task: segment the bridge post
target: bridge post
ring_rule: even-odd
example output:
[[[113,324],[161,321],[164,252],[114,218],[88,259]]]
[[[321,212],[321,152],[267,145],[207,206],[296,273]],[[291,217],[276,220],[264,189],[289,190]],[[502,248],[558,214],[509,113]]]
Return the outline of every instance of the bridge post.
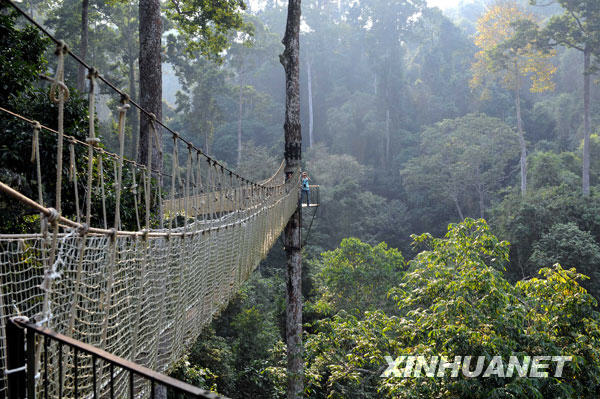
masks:
[[[14,324],[11,320],[7,320],[5,328],[6,340],[6,368],[5,372],[7,377],[8,398],[26,398],[26,375],[25,334],[25,330]]]
[[[303,385],[302,328],[302,292],[301,288],[302,272],[301,221],[301,208],[299,205],[295,212],[286,225],[284,233],[284,240],[287,262],[286,329],[287,355],[287,399],[300,399],[303,395]],[[286,31],[282,42],[285,47],[284,52],[280,56],[280,61],[284,68],[286,77],[286,107],[284,128],[285,134],[285,167],[286,181],[291,178],[297,178],[294,173],[300,169],[302,138],[301,134],[300,113],[299,54],[299,40],[301,5],[301,0],[289,0]]]

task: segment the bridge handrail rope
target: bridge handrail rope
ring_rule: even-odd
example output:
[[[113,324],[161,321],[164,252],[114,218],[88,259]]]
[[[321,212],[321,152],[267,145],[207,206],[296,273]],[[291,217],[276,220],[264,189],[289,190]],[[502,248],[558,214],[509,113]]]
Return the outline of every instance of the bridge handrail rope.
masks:
[[[44,125],[40,124],[36,121],[7,109],[0,106],[0,111],[19,119],[29,124],[34,128],[39,125],[38,131],[46,131],[58,135],[57,131]],[[64,138],[69,142],[85,148],[87,149],[91,144],[80,140],[73,136],[64,134]],[[119,160],[119,154],[114,153],[104,148],[98,147],[96,145],[96,151],[106,156],[115,160]],[[146,169],[146,165],[141,164],[134,160],[132,160],[126,157],[123,157],[123,162],[131,165],[140,170]],[[170,177],[172,175],[156,168],[152,169],[152,173],[165,177]],[[34,146],[37,141],[34,137]]]
[[[0,181],[0,191],[40,214],[40,232],[28,234],[0,234],[0,332],[4,330],[9,317],[21,314],[52,330],[157,371],[165,371],[181,358],[203,328],[228,302],[273,245],[298,205],[299,170],[286,182],[283,163],[272,177],[257,183],[238,175],[169,128],[137,104],[69,50],[65,43],[55,38],[11,1],[3,0],[8,3],[56,43],[57,66],[54,77],[45,79],[51,82],[50,95],[58,110],[58,129],[54,130],[0,106],[1,111],[29,123],[32,128],[32,152],[38,196],[37,201]],[[148,148],[158,141],[158,125],[170,132],[173,140],[171,174],[164,173],[164,164],[154,171],[150,149],[146,165],[124,158],[124,131],[126,114],[131,104],[150,118]],[[87,140],[83,141],[65,134],[65,104],[70,94],[64,80],[66,54],[88,69],[90,84]],[[98,80],[105,83],[121,96],[118,111],[118,154],[100,148],[95,129],[95,94]],[[39,134],[42,130],[56,133],[56,178],[54,208],[44,203]],[[41,349],[37,342],[35,372],[50,381],[50,396],[61,391],[67,398],[74,390],[69,372],[55,374],[62,360],[56,352],[50,355],[48,371],[40,369]],[[88,392],[94,377],[106,388],[109,369],[94,370],[91,363],[81,362],[79,369],[80,381],[88,381],[79,392]],[[130,165],[129,177],[132,182],[129,188],[137,230],[124,228],[122,202],[125,197],[125,164]],[[74,215],[62,214],[63,188],[71,185],[74,195]],[[87,148],[87,166],[78,171],[75,146]],[[0,335],[0,364],[5,364],[6,340]],[[126,381],[115,381],[118,397],[126,387]],[[112,158],[112,167],[104,167],[104,157]],[[63,162],[66,166],[67,179],[63,182]],[[4,393],[5,384],[0,384],[0,398]],[[109,211],[114,211],[114,220],[109,222]],[[162,177],[169,177],[171,182],[163,182]],[[106,201],[110,194],[115,202]],[[101,226],[91,226],[99,220]]]

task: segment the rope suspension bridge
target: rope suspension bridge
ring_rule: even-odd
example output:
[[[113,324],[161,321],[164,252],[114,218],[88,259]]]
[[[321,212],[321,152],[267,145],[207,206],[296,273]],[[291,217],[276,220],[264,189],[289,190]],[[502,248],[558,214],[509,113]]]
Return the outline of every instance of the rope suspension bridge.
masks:
[[[45,397],[143,397],[154,393],[154,379],[151,386],[136,385],[132,373],[114,371],[113,364],[100,362],[84,349],[70,353],[62,353],[62,344],[71,339],[159,372],[165,372],[182,357],[201,331],[228,302],[271,248],[298,206],[298,172],[286,179],[283,164],[266,180],[255,182],[241,176],[204,152],[142,108],[54,37],[15,5],[10,4],[56,43],[56,66],[53,77],[44,77],[50,84],[50,96],[57,108],[58,128],[52,129],[0,105],[2,116],[24,123],[31,135],[31,158],[38,198],[30,198],[1,181],[0,191],[39,215],[40,230],[30,234],[0,234],[0,323],[1,331],[0,360],[9,374],[24,371],[10,368],[7,362],[7,340],[4,332],[16,315],[46,331],[66,337],[56,345],[48,345],[46,338],[28,341],[28,350],[32,351],[28,376],[35,375],[34,389]],[[65,107],[70,95],[65,79],[65,61],[69,55],[88,69],[89,91],[88,100],[89,124],[85,141],[65,134]],[[171,144],[170,165],[156,165],[151,149],[145,165],[125,157],[125,128],[127,113],[133,106],[151,120],[147,146],[163,151],[157,130],[170,133]],[[103,148],[96,134],[96,101],[99,84],[104,84],[120,96],[116,129],[119,149],[113,153]],[[56,177],[52,201],[44,189],[42,169],[50,167],[41,157],[40,146],[47,134],[56,144]],[[7,383],[5,375],[0,386],[0,396],[7,396]],[[129,221],[123,219],[124,203],[132,207]],[[66,200],[75,205],[70,215],[62,206]]]

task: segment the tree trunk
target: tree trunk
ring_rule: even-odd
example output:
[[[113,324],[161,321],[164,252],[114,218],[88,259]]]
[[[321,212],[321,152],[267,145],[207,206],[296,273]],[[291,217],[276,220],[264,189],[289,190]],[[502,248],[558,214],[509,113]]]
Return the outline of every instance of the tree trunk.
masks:
[[[517,129],[519,138],[520,152],[520,164],[521,186],[521,194],[523,197],[526,195],[527,187],[527,156],[526,143],[524,138],[524,134],[522,124],[521,110],[520,91],[520,76],[518,66],[516,66],[515,87],[515,100],[517,120]]]
[[[308,95],[309,117],[309,148],[313,148],[313,127],[314,119],[313,108],[312,85],[312,76],[311,65],[309,60],[307,60]]]
[[[239,169],[242,157],[242,131],[243,97],[243,65],[240,69],[240,81],[238,105],[238,121],[237,144],[237,165]]]
[[[140,47],[139,61],[140,79],[140,103],[141,107],[154,114],[157,121],[162,120],[162,83],[161,48],[162,26],[160,0],[139,0],[139,25]],[[139,150],[139,161],[143,164],[147,163],[149,151],[148,144],[148,136],[151,132],[150,127],[150,118],[143,111],[140,115]],[[162,152],[160,147],[162,131],[157,124],[158,144],[152,139],[152,169],[159,169],[162,164]]]
[[[590,80],[591,72],[590,68],[591,62],[591,49],[587,45],[584,52],[584,134],[583,157],[582,184],[583,196],[589,196],[590,192],[590,136],[591,132],[590,113]]]
[[[132,155],[131,159],[135,159],[138,157],[139,149],[139,140],[138,111],[136,107],[132,107],[128,116],[128,120],[131,128],[131,136],[132,134],[131,143]],[[129,84],[129,93],[131,100],[135,101],[137,90],[136,92],[135,71],[135,63],[134,50],[132,49],[130,44],[128,44],[128,66],[129,70],[128,74]]]
[[[457,196],[454,196],[453,194],[452,198],[459,216],[461,222],[465,219],[461,208],[459,204]]]
[[[301,222],[301,214],[302,210],[299,206],[286,226],[284,236],[287,261],[287,274],[286,319],[287,365],[287,399],[298,399],[303,397],[303,359],[302,355],[303,351],[302,344],[302,289],[301,285],[302,279]]]
[[[89,18],[88,14],[89,6],[89,0],[82,0],[81,25],[81,38],[79,51],[79,55],[82,60],[86,60],[88,44],[88,30]],[[82,93],[85,89],[86,70],[83,65],[79,65],[77,79],[77,89]]]
[[[384,157],[385,167],[389,167],[390,142],[390,111],[388,108],[386,111],[386,120],[385,141],[385,152]]]
[[[478,184],[479,204],[480,212],[480,218],[484,219],[485,217],[485,210],[484,191],[482,186],[480,182],[480,184]]]
[[[296,211],[285,227],[284,236],[284,242],[286,250],[287,264],[286,328],[287,354],[287,399],[300,399],[303,395],[302,323],[302,302],[301,281],[302,273],[301,232],[301,206]],[[299,72],[299,38],[301,7],[301,0],[289,0],[286,30],[283,42],[285,49],[280,59],[285,70],[286,82],[286,105],[284,129],[285,133],[285,156],[286,162],[285,170],[287,180],[297,171],[300,165],[301,155],[300,95]]]

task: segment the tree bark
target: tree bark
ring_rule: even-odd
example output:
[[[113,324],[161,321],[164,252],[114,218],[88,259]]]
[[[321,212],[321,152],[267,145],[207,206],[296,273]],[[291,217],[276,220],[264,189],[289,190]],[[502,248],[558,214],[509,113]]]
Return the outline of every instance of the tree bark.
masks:
[[[390,111],[388,108],[386,111],[386,120],[385,141],[385,150],[384,159],[385,167],[389,167],[390,142],[390,122],[391,124],[390,115]]]
[[[243,65],[240,68],[239,97],[238,102],[238,121],[237,144],[237,164],[238,168],[240,167],[242,155],[242,131],[243,97]]]
[[[302,300],[301,283],[302,277],[301,206],[296,211],[285,227],[284,239],[287,261],[286,331],[287,351],[287,399],[300,399],[303,395],[303,369],[302,346]],[[291,178],[300,167],[302,136],[301,138],[300,107],[299,61],[299,40],[301,5],[301,0],[289,0],[286,30],[283,42],[285,49],[280,59],[285,71],[286,81],[286,105],[284,129],[285,133],[285,155],[286,163],[285,170],[287,179]]]
[[[526,143],[524,137],[522,122],[521,110],[520,89],[520,78],[519,69],[516,64],[515,83],[515,101],[517,121],[517,129],[519,138],[520,152],[520,164],[521,186],[521,194],[523,197],[526,195],[527,187],[527,156]]]
[[[478,186],[479,203],[480,213],[480,218],[484,219],[485,217],[485,210],[484,191],[481,183],[479,183]]]
[[[308,95],[309,117],[309,148],[313,148],[313,132],[314,120],[313,108],[312,85],[312,73],[310,60],[307,60],[307,71]]]
[[[587,45],[584,52],[584,132],[583,155],[582,186],[583,196],[590,196],[590,136],[591,132],[590,111],[590,82],[591,72],[590,68],[591,64],[591,49]]]
[[[87,56],[88,40],[89,10],[89,0],[82,0],[81,25],[81,38],[80,42],[79,55],[81,59],[85,61]],[[79,65],[78,69],[77,82],[77,89],[82,93],[85,89],[86,69],[83,65]]]
[[[162,26],[160,0],[139,0],[139,25],[140,47],[139,61],[140,79],[140,103],[141,107],[154,114],[157,121],[162,120],[162,82],[161,49]],[[140,115],[139,150],[138,160],[143,164],[147,163],[149,151],[148,144],[148,136],[151,132],[150,127],[150,118],[143,111]],[[152,169],[159,169],[162,164],[162,156],[161,145],[162,131],[157,124],[158,144],[152,139]]]
[[[462,221],[465,219],[461,208],[457,197],[453,195],[452,198],[452,199],[454,203],[460,219]]]
[[[303,397],[303,376],[304,372],[303,368],[302,317],[302,278],[301,223],[301,207],[298,208],[286,225],[284,234],[287,262],[287,281],[286,286],[287,290],[286,303],[286,332],[287,354],[287,399],[298,399]]]
[[[136,107],[132,107],[128,116],[128,120],[131,128],[131,139],[132,159],[136,159],[138,156],[139,148],[139,130],[138,111]],[[135,101],[137,90],[136,91],[135,72],[135,62],[134,51],[129,40],[128,42],[128,66],[129,70],[128,74],[129,86],[129,93],[131,100]]]

